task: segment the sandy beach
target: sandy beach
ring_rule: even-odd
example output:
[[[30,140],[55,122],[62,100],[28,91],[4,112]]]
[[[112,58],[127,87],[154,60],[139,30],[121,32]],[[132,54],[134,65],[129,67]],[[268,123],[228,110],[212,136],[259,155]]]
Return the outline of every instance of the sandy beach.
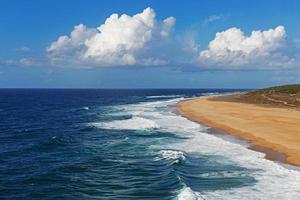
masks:
[[[280,154],[285,154],[287,163],[300,166],[300,111],[295,109],[268,107],[257,105],[244,103],[223,101],[216,101],[211,98],[215,97],[203,97],[185,101],[178,104],[177,108],[182,115],[190,119],[201,123],[213,128],[221,129],[227,133],[249,141],[253,144],[254,149],[264,152],[267,154],[266,158],[268,158],[268,149],[272,149]],[[283,161],[282,157],[277,159],[271,156],[273,160]]]

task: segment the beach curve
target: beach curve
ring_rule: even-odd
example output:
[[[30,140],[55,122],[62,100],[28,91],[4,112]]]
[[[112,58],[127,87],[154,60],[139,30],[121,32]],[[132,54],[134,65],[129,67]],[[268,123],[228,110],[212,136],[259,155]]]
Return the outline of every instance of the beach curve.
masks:
[[[293,109],[273,107],[269,107],[245,103],[214,100],[215,97],[202,97],[180,102],[177,106],[178,112],[189,119],[206,125],[210,127],[220,129],[231,135],[250,141],[253,146],[263,147],[261,148],[255,148],[260,152],[262,148],[271,149],[275,151],[286,155],[286,162],[293,165],[300,166],[300,111]]]

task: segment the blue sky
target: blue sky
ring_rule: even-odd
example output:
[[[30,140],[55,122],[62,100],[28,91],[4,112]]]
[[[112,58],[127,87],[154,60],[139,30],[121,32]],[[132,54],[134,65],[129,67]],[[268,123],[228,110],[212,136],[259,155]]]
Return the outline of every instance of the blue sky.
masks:
[[[300,14],[298,10],[300,2],[295,0],[285,1],[281,0],[271,1],[212,0],[206,1],[161,1],[157,0],[149,1],[136,0],[102,1],[76,1],[2,0],[0,4],[0,87],[51,87],[60,88],[64,87],[79,88],[93,87],[100,88],[253,88],[300,82]],[[110,17],[115,12],[118,16]],[[122,19],[121,14],[127,14]],[[98,29],[102,25],[102,30]]]

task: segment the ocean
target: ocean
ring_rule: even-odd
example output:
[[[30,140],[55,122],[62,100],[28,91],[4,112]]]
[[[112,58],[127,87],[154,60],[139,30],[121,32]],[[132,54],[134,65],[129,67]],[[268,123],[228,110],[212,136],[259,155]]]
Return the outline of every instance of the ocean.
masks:
[[[300,199],[300,171],[284,165],[264,159],[264,154],[247,149],[247,144],[213,134],[209,128],[182,117],[176,111],[175,106],[179,101],[200,96],[234,92],[239,90],[169,89],[137,89],[133,90],[121,89],[0,89],[0,199],[140,199],[178,200],[217,199],[223,200],[264,199]]]

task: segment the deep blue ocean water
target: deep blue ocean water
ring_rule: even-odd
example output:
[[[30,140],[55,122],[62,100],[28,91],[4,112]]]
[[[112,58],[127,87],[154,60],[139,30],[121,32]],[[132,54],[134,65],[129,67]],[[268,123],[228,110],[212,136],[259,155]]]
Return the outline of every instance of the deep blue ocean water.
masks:
[[[186,90],[182,89],[174,90],[125,90],[77,89],[1,89],[0,94],[0,199],[252,199],[263,199],[267,197],[285,197],[288,191],[290,195],[288,199],[297,199],[300,195],[299,172],[285,168],[275,163],[264,159],[262,154],[248,150],[245,146],[231,142],[207,133],[207,127],[192,122],[176,114],[174,106],[179,101],[196,96],[237,91],[235,90]],[[289,181],[291,186],[283,189],[279,181]]]

